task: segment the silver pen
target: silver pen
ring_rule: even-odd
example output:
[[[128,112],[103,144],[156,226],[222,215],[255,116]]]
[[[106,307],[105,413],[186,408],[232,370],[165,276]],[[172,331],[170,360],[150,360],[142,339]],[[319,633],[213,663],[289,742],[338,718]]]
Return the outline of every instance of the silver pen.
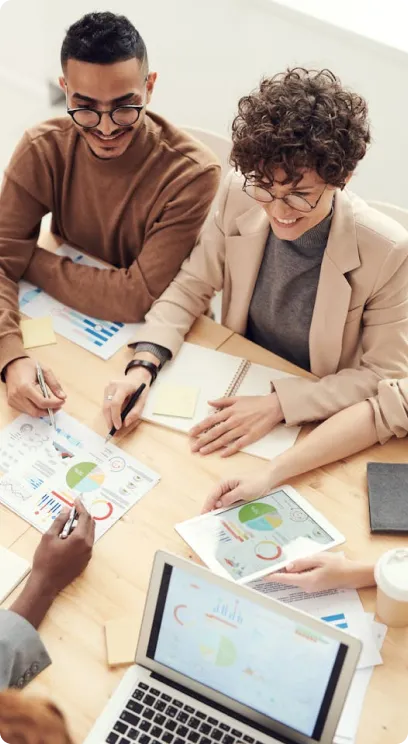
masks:
[[[36,363],[37,377],[38,383],[44,398],[49,398],[49,393],[45,381],[44,377],[43,372],[39,363]],[[47,408],[48,415],[50,420],[50,426],[51,424],[55,430],[56,428],[55,423],[55,419],[53,411],[49,408]]]
[[[75,520],[79,517],[74,504],[71,508],[68,519],[62,531],[59,536],[62,539],[66,539],[72,532]]]

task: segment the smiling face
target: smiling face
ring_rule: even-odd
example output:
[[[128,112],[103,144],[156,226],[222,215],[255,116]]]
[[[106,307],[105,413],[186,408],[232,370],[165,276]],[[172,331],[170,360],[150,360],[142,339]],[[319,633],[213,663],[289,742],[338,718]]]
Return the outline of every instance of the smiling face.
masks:
[[[96,64],[69,59],[64,70],[64,77],[60,79],[60,84],[67,96],[67,107],[71,109],[86,108],[101,111],[111,111],[119,106],[132,104],[145,105],[149,103],[156,78],[156,73],[147,74],[143,64],[136,58],[110,64]],[[137,121],[130,126],[117,126],[107,112],[103,115],[99,124],[91,129],[85,129],[74,122],[74,126],[98,158],[109,159],[120,157],[130,145],[136,132],[142,124],[145,116],[145,108],[140,113]]]
[[[305,170],[302,175],[302,179],[296,184],[284,184],[287,174],[281,169],[277,169],[274,174],[274,183],[273,188],[268,188],[269,193],[276,197],[275,200],[266,203],[259,202],[266,212],[274,234],[280,239],[289,240],[295,240],[322,221],[330,213],[335,187],[325,184],[314,170]],[[317,203],[316,207],[309,212],[305,213],[282,201],[282,197],[291,195],[301,197],[313,206]]]

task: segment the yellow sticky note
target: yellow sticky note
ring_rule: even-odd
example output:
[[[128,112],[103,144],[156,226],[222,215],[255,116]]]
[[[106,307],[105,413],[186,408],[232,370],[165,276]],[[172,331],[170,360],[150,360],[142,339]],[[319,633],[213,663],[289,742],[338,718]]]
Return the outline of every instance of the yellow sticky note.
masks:
[[[157,389],[155,396],[153,414],[185,418],[193,418],[199,393],[199,388],[184,386],[161,384]]]
[[[21,320],[20,326],[22,331],[24,348],[28,349],[56,343],[56,337],[53,328],[53,319],[49,316],[45,317]]]
[[[134,618],[126,617],[109,621],[105,624],[105,632],[106,646],[108,665],[113,666],[127,665],[134,664],[139,632],[139,625]]]

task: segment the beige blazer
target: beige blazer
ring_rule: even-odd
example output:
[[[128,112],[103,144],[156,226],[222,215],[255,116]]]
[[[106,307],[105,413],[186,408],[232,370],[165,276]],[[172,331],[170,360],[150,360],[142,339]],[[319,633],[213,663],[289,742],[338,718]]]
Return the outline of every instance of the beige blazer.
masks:
[[[298,378],[276,380],[275,386],[287,424],[294,424],[323,419],[352,404],[376,394],[379,380],[406,376],[408,369],[408,234],[402,226],[373,209],[350,192],[338,190],[335,195],[334,210],[327,247],[323,258],[309,337],[311,371],[320,379],[315,381]],[[207,310],[214,292],[223,289],[222,323],[235,332],[245,335],[249,308],[270,227],[265,211],[242,191],[243,177],[231,171],[221,188],[218,211],[205,228],[198,243],[176,277],[146,315],[145,322],[136,334],[135,340],[157,343],[177,353],[185,335],[197,317]]]
[[[383,380],[379,383],[378,390],[378,395],[374,398],[369,399],[374,411],[375,424],[379,441],[383,444],[394,435],[395,436],[401,438],[406,436],[408,432],[408,377],[400,380]]]

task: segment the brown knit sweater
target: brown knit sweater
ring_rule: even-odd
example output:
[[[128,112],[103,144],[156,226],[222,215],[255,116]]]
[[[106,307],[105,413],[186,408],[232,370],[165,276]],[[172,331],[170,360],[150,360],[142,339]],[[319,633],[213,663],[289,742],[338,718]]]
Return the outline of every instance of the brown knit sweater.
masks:
[[[220,171],[216,158],[209,150],[158,116],[149,112],[128,150],[119,158],[105,161],[95,157],[68,117],[46,122],[26,132],[13,155],[6,172],[0,197],[0,371],[12,360],[25,355],[19,329],[18,280],[24,277],[67,305],[98,318],[126,322],[139,321],[177,273],[180,265],[193,248],[218,186]],[[67,242],[113,265],[110,271],[80,265],[39,248],[37,242],[42,216],[52,212],[52,230]]]

